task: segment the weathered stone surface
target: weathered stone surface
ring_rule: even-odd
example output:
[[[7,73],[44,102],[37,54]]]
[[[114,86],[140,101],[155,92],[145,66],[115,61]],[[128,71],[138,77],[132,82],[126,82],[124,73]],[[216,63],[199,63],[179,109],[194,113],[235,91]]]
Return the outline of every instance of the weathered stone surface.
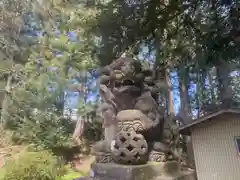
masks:
[[[163,117],[163,112],[161,112],[156,101],[151,94],[151,90],[155,85],[152,71],[143,71],[141,63],[129,57],[122,57],[110,63],[110,65],[106,66],[102,72],[100,79],[100,94],[103,100],[102,108],[100,108],[100,115],[103,120],[105,130],[104,134],[106,140],[93,146],[93,149],[96,151],[109,153],[110,147],[112,141],[119,131],[134,131],[143,135],[147,143],[149,142],[162,141],[163,125],[164,118]],[[110,131],[113,129],[118,129],[118,132]],[[126,159],[131,159],[132,154],[129,152],[130,156]]]
[[[143,165],[131,165],[127,166],[127,165],[107,164],[99,164],[99,163],[92,165],[92,169],[95,175],[94,177],[87,177],[76,179],[74,180],[196,180],[196,176],[194,171],[190,170],[185,170],[181,171],[179,166],[177,162],[173,161],[172,162],[162,163],[150,163]]]
[[[96,164],[92,166],[92,169],[95,174],[96,177],[102,179],[123,180],[150,180],[160,175],[161,175],[161,171],[157,170],[159,169],[159,164],[155,164],[135,165],[126,165],[108,164]]]
[[[189,171],[182,171],[178,174],[165,176],[160,176],[153,180],[197,180],[196,174],[195,171],[191,170],[187,170]]]
[[[129,110],[124,110],[119,112],[116,117],[117,122],[118,121],[120,130],[129,131],[133,130],[137,132],[141,132],[149,130],[152,127],[153,121],[144,114],[139,110],[135,109],[127,109]]]
[[[105,67],[101,74],[99,88],[101,97],[103,101],[99,110],[99,114],[103,122],[105,140],[92,146],[93,152],[99,152],[112,153],[115,163],[123,164],[138,164],[147,163],[147,161],[155,161],[159,162],[176,159],[175,160],[180,159],[175,151],[178,140],[170,130],[170,135],[165,136],[165,129],[170,129],[165,124],[164,110],[158,106],[158,94],[159,87],[154,81],[154,73],[149,70],[143,70],[141,63],[129,57],[121,57]],[[116,148],[112,147],[112,142],[118,138],[119,133],[130,133],[134,132],[137,134],[141,134],[141,140],[135,142],[128,136],[126,143],[117,142],[118,147]],[[100,162],[108,163],[109,160],[103,156],[99,156]],[[127,146],[132,146],[133,150],[128,150]],[[145,147],[147,147],[147,152],[145,152]],[[152,153],[154,151],[157,153]]]

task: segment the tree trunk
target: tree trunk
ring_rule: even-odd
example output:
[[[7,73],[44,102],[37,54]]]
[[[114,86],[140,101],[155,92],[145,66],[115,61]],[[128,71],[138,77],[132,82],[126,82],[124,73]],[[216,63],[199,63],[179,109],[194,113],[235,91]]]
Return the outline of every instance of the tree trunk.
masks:
[[[183,66],[185,65],[181,65],[180,67],[179,74],[179,82],[180,100],[181,104],[180,105],[180,116],[183,121],[184,124],[190,123],[191,120],[190,115],[190,107],[188,103],[189,103],[188,86],[188,69]]]
[[[181,106],[180,107],[180,117],[184,124],[192,123],[191,122],[192,119],[190,115],[191,114],[190,110],[189,99],[188,89],[189,79],[188,80],[189,73],[189,69],[185,67],[187,66],[183,64],[181,66],[180,64],[179,75],[179,86]],[[183,136],[183,140],[186,146],[186,152],[185,152],[187,155],[186,161],[187,165],[191,167],[195,164],[194,162],[194,158],[192,144],[191,137],[189,136]]]
[[[84,138],[82,138],[84,134],[85,122],[87,115],[88,114],[83,114],[83,112],[78,112],[77,114],[78,118],[73,135],[74,140],[79,144],[82,140],[82,142],[84,145],[86,149],[88,145],[87,139],[86,141]],[[88,82],[87,71],[84,71],[79,79],[79,80],[83,82],[79,82],[81,83],[83,88],[80,89],[79,94],[83,98],[84,102],[83,102],[86,107],[87,101],[88,91],[87,80]]]
[[[200,74],[198,70],[196,77],[197,75],[196,82],[196,86],[197,84],[196,89],[196,103],[197,117],[198,119],[200,116],[200,110],[201,112],[200,105],[200,97],[199,99],[200,93],[200,81],[199,83],[200,79],[200,77],[199,79]]]
[[[208,108],[210,104],[209,99],[208,93],[208,89],[206,88],[206,84],[207,70],[205,69],[204,68],[200,75],[200,83],[199,81],[200,85],[200,104],[201,114],[205,114],[208,113]]]
[[[175,112],[174,99],[173,89],[171,79],[171,73],[169,68],[166,68],[165,71],[165,79],[167,87],[167,91],[168,91],[167,95],[168,99],[168,106],[167,108],[170,116],[173,117],[175,116]]]
[[[4,98],[2,102],[1,111],[1,126],[4,126],[5,122],[8,112],[7,112],[8,110],[7,109],[8,107],[9,95],[11,92],[12,81],[13,77],[12,74],[10,74],[7,79],[7,82],[5,87]]]
[[[157,99],[157,103],[158,103],[160,107],[166,107],[166,99],[165,82],[165,76],[164,72],[160,71],[161,60],[160,53],[160,37],[158,36],[156,36],[155,41],[155,48],[156,52],[155,57],[156,57],[153,69],[154,76],[153,74],[155,81],[159,82],[156,84],[160,84],[163,85],[164,83],[164,87],[159,87],[162,91],[158,97]],[[164,131],[165,127],[167,127],[166,124],[167,122],[164,120],[162,120],[160,125],[161,129],[158,131],[162,133],[158,135],[161,137],[163,137],[165,132]],[[164,114],[168,112],[164,111]],[[166,110],[165,108],[164,110]]]
[[[229,108],[231,106],[232,98],[232,89],[230,85],[230,74],[229,76],[230,70],[229,66],[226,62],[222,61],[218,64],[217,69],[217,74],[219,89],[220,99],[223,107]]]
[[[87,86],[88,78],[88,73],[86,70],[83,74],[83,81],[84,87],[83,91],[84,103],[86,104],[87,103],[88,91],[88,84]]]
[[[215,90],[215,86],[213,80],[214,82],[214,68],[209,70],[208,70],[207,74],[208,73],[209,86],[211,95],[211,102],[212,104],[216,104],[217,103],[217,99],[214,91]]]

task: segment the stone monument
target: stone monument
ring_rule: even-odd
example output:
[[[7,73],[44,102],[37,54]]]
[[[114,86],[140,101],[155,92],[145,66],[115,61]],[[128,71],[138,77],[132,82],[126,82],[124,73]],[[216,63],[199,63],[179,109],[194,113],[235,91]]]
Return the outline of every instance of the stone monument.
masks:
[[[148,180],[155,179],[157,180],[182,178],[180,180],[194,180],[194,172],[186,171],[182,171],[179,163],[180,157],[176,150],[176,145],[178,142],[178,131],[166,131],[164,113],[157,103],[158,89],[154,81],[152,72],[149,70],[143,70],[140,62],[128,57],[121,57],[103,69],[100,79],[100,92],[103,102],[99,108],[100,113],[103,120],[104,132],[105,139],[93,145],[92,152],[96,157],[96,163],[91,166],[94,173],[93,177],[86,177],[81,179],[118,180]]]

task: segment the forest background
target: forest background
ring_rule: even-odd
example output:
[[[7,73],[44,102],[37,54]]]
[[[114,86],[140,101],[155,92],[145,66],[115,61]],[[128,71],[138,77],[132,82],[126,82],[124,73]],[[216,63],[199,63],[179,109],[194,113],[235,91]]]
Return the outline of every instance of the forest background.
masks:
[[[61,147],[74,147],[72,136],[75,127],[75,123],[69,109],[75,112],[75,119],[80,122],[82,129],[77,136],[84,130],[83,139],[88,144],[101,138],[101,124],[97,123],[96,109],[101,100],[98,91],[98,85],[99,69],[121,56],[125,55],[133,57],[141,62],[145,68],[150,68],[154,72],[156,81],[160,90],[159,97],[159,105],[164,107],[166,115],[172,115],[184,125],[207,113],[214,111],[220,106],[230,106],[239,107],[240,97],[240,76],[239,45],[240,41],[239,20],[240,14],[238,1],[224,0],[201,1],[195,0],[191,1],[185,0],[177,1],[169,0],[65,0],[0,0],[0,74],[1,108],[1,122],[2,136],[0,146],[4,147],[10,144],[31,144],[36,149],[48,149],[55,150]]]

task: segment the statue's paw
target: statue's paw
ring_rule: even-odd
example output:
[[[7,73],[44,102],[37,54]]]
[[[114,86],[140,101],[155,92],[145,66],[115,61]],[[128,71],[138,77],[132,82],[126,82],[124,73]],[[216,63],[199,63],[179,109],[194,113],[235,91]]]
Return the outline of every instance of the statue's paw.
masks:
[[[145,128],[144,127],[145,131],[149,130],[153,128],[153,121],[149,118],[146,116],[144,119],[143,123]]]
[[[154,142],[153,145],[153,149],[156,151],[167,153],[171,152],[170,151],[170,147],[168,145],[161,142]]]
[[[166,153],[153,150],[152,149],[149,153],[149,155],[148,159],[151,163],[151,161],[154,162],[166,162],[167,161],[167,157]]]

